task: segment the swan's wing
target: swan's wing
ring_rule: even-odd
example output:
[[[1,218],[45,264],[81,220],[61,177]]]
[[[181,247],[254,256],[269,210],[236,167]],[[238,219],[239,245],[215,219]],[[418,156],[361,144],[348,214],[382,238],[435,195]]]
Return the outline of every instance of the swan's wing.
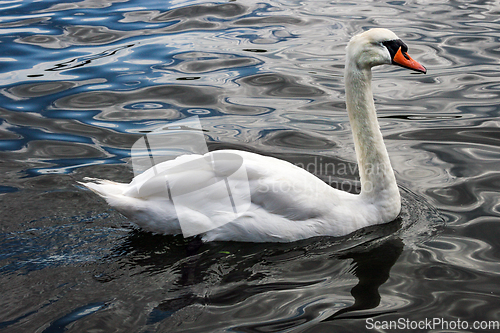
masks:
[[[328,201],[330,205],[335,203],[336,192],[340,192],[340,195],[349,193],[337,191],[333,189],[317,177],[305,170],[288,162],[274,158],[253,154],[243,153],[249,182],[251,185],[251,201],[256,205],[271,213],[280,215],[287,219],[294,220],[306,220],[325,213],[325,202]]]
[[[245,152],[233,151],[243,158],[246,172],[246,180],[249,184],[250,198],[251,203],[248,209],[239,213],[238,217],[234,221],[223,226],[209,231],[202,236],[205,241],[220,240],[227,240],[265,242],[287,242],[322,235],[339,235],[348,233],[356,223],[352,221],[353,212],[360,211],[358,196],[334,189],[318,178],[305,170],[288,162],[274,158]]]

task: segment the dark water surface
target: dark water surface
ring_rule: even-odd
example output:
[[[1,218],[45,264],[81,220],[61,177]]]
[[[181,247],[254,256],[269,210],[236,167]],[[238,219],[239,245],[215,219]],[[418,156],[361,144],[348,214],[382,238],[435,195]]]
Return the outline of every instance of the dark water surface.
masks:
[[[494,1],[252,1],[21,1],[0,1],[0,206],[2,218],[0,240],[0,331],[11,332],[367,332],[369,322],[442,320],[468,323],[467,332],[495,331],[483,322],[500,321],[500,121],[500,5]],[[323,238],[288,244],[197,243],[179,236],[161,236],[129,230],[126,219],[75,182],[89,176],[128,182],[133,175],[129,162],[131,145],[146,132],[165,123],[198,114],[210,149],[235,148],[276,156],[305,167],[334,186],[355,192],[357,173],[341,172],[341,165],[355,168],[355,156],[344,101],[343,74],[345,46],[350,36],[371,27],[388,27],[406,41],[414,58],[429,68],[426,76],[388,66],[376,69],[373,82],[380,123],[402,193],[404,206],[400,219],[384,226],[361,231],[342,239]],[[321,166],[333,163],[340,167],[326,171]],[[484,329],[471,327],[478,320]]]

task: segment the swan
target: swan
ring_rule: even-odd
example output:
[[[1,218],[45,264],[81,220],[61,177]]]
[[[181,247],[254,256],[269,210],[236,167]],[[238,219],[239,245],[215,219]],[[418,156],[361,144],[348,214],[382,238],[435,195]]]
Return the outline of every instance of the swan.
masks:
[[[427,69],[408,55],[407,45],[390,30],[379,28],[374,28],[352,37],[346,48],[345,85],[346,105],[353,136],[361,184],[360,194],[348,193],[331,187],[304,169],[282,160],[253,153],[235,150],[222,150],[210,152],[204,155],[182,155],[173,160],[160,163],[138,175],[128,184],[89,178],[80,183],[105,199],[109,204],[131,220],[132,224],[144,230],[162,234],[183,234],[187,236],[199,235],[203,241],[290,242],[317,236],[343,236],[364,227],[390,222],[396,219],[401,209],[400,195],[394,174],[378,123],[371,86],[372,67],[387,64],[397,65],[425,74]],[[247,203],[239,212],[229,212],[222,202],[228,203],[221,190],[213,179],[227,179],[231,177],[230,189]],[[174,198],[171,192],[175,185],[179,194]],[[219,168],[210,167],[210,161],[217,161]],[[231,202],[233,209],[239,204]]]

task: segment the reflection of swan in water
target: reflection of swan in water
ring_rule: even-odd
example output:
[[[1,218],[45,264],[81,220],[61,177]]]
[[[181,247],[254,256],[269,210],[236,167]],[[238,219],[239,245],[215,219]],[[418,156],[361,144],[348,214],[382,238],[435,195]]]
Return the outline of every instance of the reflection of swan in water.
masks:
[[[375,309],[380,303],[381,297],[378,290],[380,286],[388,280],[391,269],[398,259],[403,250],[403,243],[398,238],[391,239],[367,252],[350,253],[340,257],[340,259],[352,259],[353,274],[360,280],[351,290],[351,294],[354,299],[354,304],[348,307],[340,309],[325,319],[321,320],[323,322],[344,319],[366,318],[393,312],[394,311],[378,311],[370,313],[365,312],[356,315],[354,311]],[[274,332],[276,328],[280,327],[289,329],[301,327],[302,330],[308,326],[304,324],[312,321],[317,316],[326,309],[323,307],[319,306],[310,311],[306,311],[302,314],[289,319],[281,320],[270,322],[239,327],[236,331],[249,332]]]
[[[354,311],[373,309],[377,307],[380,303],[381,298],[378,289],[380,286],[388,280],[391,269],[401,254],[404,246],[401,240],[397,239],[392,239],[375,248],[368,252],[362,252],[349,254],[345,256],[341,256],[342,259],[352,258],[354,267],[353,273],[359,280],[358,284],[351,289],[351,294],[355,300],[354,304],[338,311],[323,321],[330,321],[339,318],[347,318],[344,314]]]
[[[346,103],[353,134],[361,181],[361,193],[356,195],[332,188],[310,173],[285,161],[246,152],[227,150],[208,153],[204,159],[223,161],[228,156],[239,156],[247,173],[240,179],[233,179],[233,189],[250,186],[251,205],[232,222],[221,225],[214,222],[223,211],[216,214],[204,214],[208,209],[221,204],[221,192],[191,191],[181,204],[174,205],[170,195],[165,195],[165,182],[153,180],[155,173],[149,170],[138,176],[129,184],[119,184],[108,181],[91,182],[83,184],[106,199],[108,203],[135,220],[138,226],[144,229],[165,234],[180,234],[183,230],[176,218],[181,214],[190,226],[203,225],[205,230],[202,234],[203,241],[224,240],[261,242],[289,242],[316,236],[339,236],[348,234],[358,229],[391,221],[397,217],[401,209],[400,194],[378,124],[371,87],[371,68],[382,64],[393,64],[425,73],[426,69],[408,56],[406,45],[391,31],[384,29],[373,29],[352,38],[348,45],[345,76],[346,92]],[[227,169],[221,168],[214,170],[207,167],[187,170],[182,166],[201,157],[196,155],[187,155],[155,166],[156,170],[169,174],[169,181],[180,185],[198,179],[202,182],[209,178],[222,178],[230,176]]]
[[[243,332],[277,332],[278,328],[297,329],[304,329],[321,321],[325,322],[339,320],[339,326],[344,322],[340,319],[356,319],[371,317],[392,312],[391,310],[375,310],[381,300],[379,287],[388,280],[391,269],[403,251],[403,243],[398,237],[392,237],[380,243],[381,232],[377,231],[372,235],[362,235],[361,239],[368,237],[377,237],[373,241],[361,244],[343,252],[343,244],[339,245],[341,254],[337,254],[335,243],[329,245],[327,241],[316,250],[317,240],[313,243],[306,241],[297,246],[286,248],[278,247],[263,256],[256,246],[247,248],[240,263],[245,269],[231,271],[226,278],[231,281],[221,289],[215,288],[208,294],[200,295],[188,293],[178,298],[173,298],[160,302],[149,316],[165,319],[165,325],[170,322],[176,322],[176,318],[171,318],[174,313],[189,312],[189,308],[195,305],[214,310],[218,314],[217,309],[226,307],[231,310],[235,306],[242,306],[253,298],[264,300],[269,297],[277,298],[280,293],[291,295],[296,294],[297,301],[287,305],[296,309],[297,313],[290,313],[288,318],[260,320],[256,318],[247,318],[254,323],[243,324],[233,327],[234,331]],[[325,255],[331,258],[325,260],[333,268],[344,261],[351,261],[349,270],[359,280],[351,290],[354,301],[352,305],[333,312],[331,308],[339,309],[339,304],[334,294],[328,295],[329,286],[320,278],[315,279],[312,275],[304,281],[297,280],[266,282],[264,275],[256,280],[249,273],[248,267],[271,261],[275,258],[292,257],[293,261],[309,261],[318,259],[323,261]],[[199,284],[204,285],[213,265],[217,265],[216,258],[207,258],[199,257],[196,250],[193,253],[192,243],[185,247],[189,254],[193,255],[192,259],[184,262],[177,286],[181,285],[188,290],[195,286],[194,290],[199,290]],[[317,297],[301,301],[299,296],[308,290],[327,287],[324,292],[317,292]],[[179,330],[195,331],[207,323],[199,322],[180,326]],[[395,228],[400,228],[399,223],[390,223],[382,233],[386,234],[393,233]],[[208,252],[217,253],[220,248],[229,248],[221,244],[210,247]],[[267,269],[279,268],[283,262],[279,261]],[[136,234],[140,237],[151,238],[149,234]],[[330,298],[328,302],[322,301],[323,297]],[[283,302],[290,301],[290,298],[284,297]],[[208,253],[205,245],[202,252]],[[299,257],[293,259],[294,253]],[[329,254],[333,249],[335,253]]]

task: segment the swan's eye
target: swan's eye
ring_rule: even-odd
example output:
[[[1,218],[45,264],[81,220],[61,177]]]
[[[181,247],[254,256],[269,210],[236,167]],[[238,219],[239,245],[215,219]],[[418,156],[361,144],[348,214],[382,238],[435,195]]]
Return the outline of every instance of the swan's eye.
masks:
[[[382,42],[383,45],[388,49],[392,59],[395,55],[397,51],[401,48],[401,50],[404,56],[408,51],[408,47],[402,40],[398,39],[397,40],[393,40]]]

